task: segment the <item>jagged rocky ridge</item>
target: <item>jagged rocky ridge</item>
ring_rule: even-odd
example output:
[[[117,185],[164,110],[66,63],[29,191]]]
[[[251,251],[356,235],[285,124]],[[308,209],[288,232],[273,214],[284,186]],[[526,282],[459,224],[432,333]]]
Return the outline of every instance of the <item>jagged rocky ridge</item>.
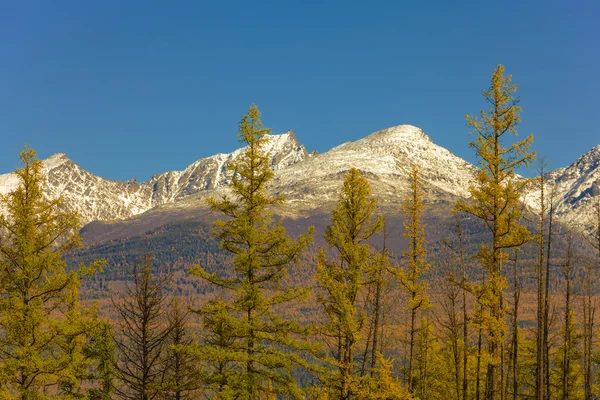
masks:
[[[558,169],[553,171],[548,174],[548,179],[551,184],[550,194],[554,188],[554,194],[556,201],[556,212],[559,218],[575,226],[581,226],[588,227],[593,225],[594,208],[600,200],[600,144],[577,159],[574,163],[567,167]]]
[[[43,170],[46,176],[46,193],[51,197],[62,195],[68,207],[78,210],[84,224],[93,221],[112,221],[125,219],[145,212],[158,206],[175,202],[193,194],[226,186],[231,175],[227,170],[227,166],[243,153],[243,148],[228,154],[219,154],[198,160],[182,171],[171,171],[155,176],[143,183],[132,180],[125,182],[107,180],[86,171],[73,162],[64,154],[56,154],[43,161]],[[271,136],[266,148],[272,156],[272,168],[276,171],[310,157],[303,146],[299,144],[293,132]],[[0,193],[6,193],[16,187],[19,182],[15,174],[0,175]]]
[[[476,167],[432,142],[430,138],[418,128],[408,125],[400,125],[376,132],[359,140],[342,144],[322,154],[308,153],[291,131],[269,137],[268,148],[276,174],[270,190],[286,195],[288,212],[315,209],[336,200],[343,174],[354,166],[368,177],[381,205],[398,205],[408,185],[408,172],[414,164],[421,170],[428,202],[451,202],[458,198],[467,198],[469,186],[476,172]],[[44,161],[44,170],[47,177],[47,192],[49,196],[63,195],[68,206],[79,209],[83,222],[121,220],[159,208],[197,206],[197,198],[209,193],[225,190],[230,176],[226,166],[242,154],[243,148],[228,154],[219,154],[198,160],[182,171],[172,171],[157,175],[142,184],[134,180],[126,182],[109,181],[87,172],[68,159],[64,154],[57,154]],[[586,226],[590,223],[594,203],[600,194],[600,146],[596,146],[568,167],[555,170],[548,174],[549,185],[555,189],[557,215],[564,221]],[[18,182],[14,174],[0,175],[0,194],[15,188]],[[526,197],[530,207],[536,209],[536,195],[532,192]]]

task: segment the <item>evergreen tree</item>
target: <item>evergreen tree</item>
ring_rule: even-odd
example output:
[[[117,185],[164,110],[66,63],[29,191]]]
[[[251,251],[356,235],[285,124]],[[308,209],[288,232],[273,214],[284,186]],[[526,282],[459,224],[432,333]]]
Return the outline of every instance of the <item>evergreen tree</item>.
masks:
[[[193,268],[190,273],[198,276],[227,291],[230,297],[218,302],[212,302],[204,312],[210,322],[204,325],[208,329],[226,326],[230,331],[230,338],[235,338],[227,348],[213,347],[208,353],[218,354],[219,363],[235,364],[235,369],[229,371],[219,396],[223,398],[252,399],[281,394],[294,398],[302,398],[302,392],[292,374],[292,369],[299,365],[308,366],[305,360],[298,354],[298,350],[309,350],[312,346],[301,337],[307,332],[296,320],[283,318],[275,309],[307,296],[307,290],[288,286],[285,282],[288,269],[296,263],[312,237],[312,229],[295,240],[289,237],[280,221],[272,222],[270,207],[283,203],[284,197],[270,195],[267,191],[267,186],[273,175],[270,165],[270,158],[264,149],[270,130],[262,126],[259,109],[253,104],[240,123],[239,140],[247,146],[242,156],[228,167],[233,174],[230,186],[230,194],[220,199],[209,198],[208,202],[212,210],[222,213],[227,218],[216,223],[216,235],[221,241],[221,247],[233,256],[233,276],[219,276],[200,267]]]
[[[409,175],[410,189],[402,204],[402,209],[406,220],[403,225],[405,230],[404,235],[408,240],[409,250],[402,253],[407,262],[406,267],[398,269],[397,275],[398,280],[408,295],[407,307],[410,313],[408,369],[406,378],[409,390],[413,392],[413,368],[415,352],[415,343],[417,331],[417,312],[430,307],[430,301],[427,295],[428,286],[422,277],[427,273],[429,266],[426,257],[424,225],[422,221],[424,191],[420,180],[418,167],[413,166]]]
[[[236,372],[236,359],[231,355],[231,351],[237,347],[235,333],[232,328],[237,325],[235,319],[231,317],[229,313],[232,308],[230,304],[222,300],[211,300],[200,310],[194,311],[202,317],[204,332],[201,343],[190,346],[190,351],[196,354],[197,358],[202,361],[203,368],[202,379],[208,392],[218,394],[224,399],[229,389],[229,385],[240,371]]]
[[[192,349],[195,341],[191,334],[189,323],[190,312],[183,304],[180,298],[176,298],[172,300],[172,305],[168,323],[170,332],[167,341],[168,346],[165,350],[164,355],[164,376],[162,388],[163,398],[177,400],[196,399],[200,394],[203,387],[200,372],[200,367]]]
[[[481,111],[480,118],[467,116],[467,123],[477,135],[476,139],[469,145],[474,148],[479,159],[480,168],[475,183],[470,187],[471,201],[458,201],[457,209],[481,220],[492,234],[490,242],[481,246],[478,255],[479,262],[487,271],[487,279],[481,288],[478,299],[482,307],[481,323],[486,335],[492,362],[488,363],[485,396],[486,400],[495,400],[503,393],[499,375],[502,368],[501,363],[505,334],[503,295],[506,284],[503,275],[503,264],[507,257],[507,249],[518,247],[531,240],[531,236],[527,228],[520,222],[522,214],[521,198],[528,181],[516,179],[515,168],[530,165],[536,154],[528,151],[533,139],[532,135],[507,147],[502,146],[503,138],[506,133],[517,135],[516,127],[520,121],[520,112],[519,101],[513,96],[518,86],[511,83],[512,76],[504,77],[504,67],[499,64],[492,76],[490,88],[482,93],[491,107],[489,111]]]
[[[366,287],[372,282],[370,258],[371,248],[367,241],[383,228],[383,217],[375,217],[376,201],[371,195],[370,187],[366,178],[356,169],[352,168],[345,176],[343,185],[336,208],[332,211],[331,224],[326,228],[325,237],[327,245],[335,252],[335,258],[331,259],[327,257],[325,250],[321,249],[318,256],[316,277],[319,290],[318,299],[324,308],[328,323],[323,328],[323,333],[331,342],[332,363],[337,367],[325,381],[331,396],[343,400],[356,398],[359,386],[358,371],[356,360],[356,352],[359,341],[366,336],[367,320],[363,305],[360,301]]]
[[[89,391],[88,396],[90,400],[110,400],[114,389],[115,371],[115,354],[116,346],[114,342],[114,335],[112,327],[108,322],[103,322],[97,326],[95,330],[90,334],[90,339],[84,349],[86,355],[93,363],[89,371],[88,380],[92,382],[94,387]]]
[[[0,196],[0,210],[6,210],[6,214],[0,216],[0,350],[0,397],[7,399],[71,398],[84,395],[85,390],[81,385],[82,375],[92,362],[82,353],[89,333],[99,322],[93,309],[84,309],[79,304],[80,278],[90,275],[103,265],[101,261],[68,273],[62,256],[82,244],[78,234],[79,222],[77,213],[66,210],[62,197],[47,199],[43,192],[44,177],[42,171],[42,162],[36,159],[35,150],[26,147],[20,155],[23,166],[14,172],[19,180],[19,187],[8,194]]]
[[[407,390],[403,387],[398,379],[394,377],[392,373],[393,365],[393,360],[385,358],[378,353],[377,356],[376,367],[373,371],[373,377],[364,379],[357,389],[356,398],[363,400],[409,400],[413,398]],[[332,399],[338,397],[328,397]]]
[[[436,337],[433,330],[433,326],[430,323],[427,313],[421,319],[420,328],[417,333],[417,338],[415,360],[415,380],[414,391],[418,396],[419,399],[426,400],[432,398],[438,398],[441,393],[436,393],[432,390],[438,381],[444,381],[443,376],[432,374],[436,366],[441,364],[440,355],[441,351]],[[451,376],[451,368],[445,370],[444,376]],[[448,383],[452,379],[446,379]]]
[[[513,266],[513,303],[511,319],[511,341],[509,350],[509,368],[510,376],[507,380],[507,393],[511,393],[513,400],[517,400],[519,393],[519,325],[519,304],[521,296],[521,281],[519,271],[519,249],[516,249],[514,253]]]
[[[382,354],[383,334],[383,319],[385,299],[384,287],[384,283],[389,273],[392,269],[391,266],[390,253],[387,247],[387,230],[384,219],[382,230],[383,232],[383,246],[381,251],[375,258],[374,268],[372,269],[371,274],[374,287],[374,294],[372,304],[372,312],[370,317],[369,332],[363,360],[363,371],[370,356],[370,366],[372,377],[375,373],[379,358],[377,353]],[[369,345],[370,347],[370,355],[369,354]]]

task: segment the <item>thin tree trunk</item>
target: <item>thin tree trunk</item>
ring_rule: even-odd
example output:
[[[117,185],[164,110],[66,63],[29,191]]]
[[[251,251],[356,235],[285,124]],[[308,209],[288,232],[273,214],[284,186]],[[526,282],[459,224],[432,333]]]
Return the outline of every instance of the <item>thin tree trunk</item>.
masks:
[[[424,370],[422,378],[421,389],[422,394],[421,396],[423,400],[427,400],[428,378],[428,366],[429,344],[429,317],[426,317],[425,322],[425,342],[424,347],[423,366],[423,370]],[[423,327],[420,328],[423,329]]]
[[[514,269],[513,271],[514,287],[513,299],[514,303],[513,316],[512,359],[512,374],[513,386],[512,390],[513,392],[512,396],[513,400],[518,398],[519,383],[518,376],[518,309],[520,297],[520,287],[518,269],[518,251],[515,252]]]
[[[375,309],[374,314],[369,323],[369,328],[366,339],[365,344],[364,352],[363,352],[361,365],[360,374],[361,377],[365,375],[366,370],[368,363],[368,358],[371,352],[370,351],[372,342],[373,328],[375,321]],[[365,304],[368,305],[370,301],[371,291],[371,286],[369,288]]]
[[[414,339],[415,335],[416,313],[416,309],[413,308],[411,311],[411,318],[409,350],[409,354],[408,377],[408,388],[411,393],[414,389],[413,382],[413,376],[414,354]],[[414,300],[414,294],[413,297]]]
[[[565,266],[566,289],[565,298],[565,322],[563,360],[562,394],[562,400],[569,400],[569,384],[570,358],[570,353],[571,337],[570,333],[572,321],[571,320],[571,306],[570,302],[571,292],[571,272],[572,250],[572,236],[567,237],[567,254]]]
[[[463,350],[462,357],[463,355],[462,396],[462,400],[467,400],[468,392],[468,324],[469,322],[467,304],[467,293],[466,284],[467,280],[463,234],[458,216],[455,216],[456,220],[456,225],[459,242],[459,251],[461,268],[462,282],[462,294],[463,332]]]
[[[544,395],[547,400],[550,396],[550,377],[549,354],[549,292],[550,270],[550,265],[552,241],[553,229],[552,225],[553,219],[553,210],[554,208],[552,199],[551,198],[548,220],[548,237],[546,258],[544,298],[543,339],[544,360],[543,362],[544,370],[544,380],[545,388]]]
[[[593,400],[592,387],[592,378],[591,374],[592,350],[591,342],[593,333],[591,328],[592,324],[592,310],[591,287],[590,283],[591,277],[591,272],[588,267],[587,276],[583,280],[582,285],[584,289],[583,304],[584,328],[584,372],[583,370],[584,378],[584,400]]]
[[[537,318],[536,341],[536,363],[535,400],[544,400],[544,360],[543,353],[544,343],[543,339],[544,335],[544,319],[545,311],[544,307],[545,303],[544,292],[544,276],[543,272],[545,243],[545,215],[546,211],[545,200],[545,165],[542,160],[540,167],[540,208],[539,239],[539,249],[537,271]]]
[[[478,337],[478,346],[476,369],[476,400],[480,400],[481,373],[481,368],[482,346],[482,328],[479,328]]]
[[[375,370],[377,362],[377,351],[379,334],[380,324],[379,325],[381,302],[381,290],[382,282],[381,271],[376,284],[375,302],[374,323],[372,340],[371,365],[371,369],[372,373]]]

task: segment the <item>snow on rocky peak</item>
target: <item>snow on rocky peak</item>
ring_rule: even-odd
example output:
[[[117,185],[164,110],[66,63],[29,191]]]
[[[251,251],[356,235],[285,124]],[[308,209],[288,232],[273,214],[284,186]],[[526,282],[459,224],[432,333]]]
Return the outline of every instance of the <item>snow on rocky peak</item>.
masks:
[[[8,173],[6,174],[0,175],[0,194],[5,194],[16,189],[18,186],[20,181],[16,174],[12,173]],[[44,160],[43,159],[42,168],[45,174],[54,169],[59,167],[70,160],[68,158],[64,153],[57,153]]]
[[[333,200],[337,198],[337,194],[341,185],[341,176],[352,167],[359,169],[370,181],[374,194],[384,202],[398,202],[408,187],[408,174],[414,164],[419,168],[429,198],[435,200],[453,196],[468,197],[468,188],[473,179],[476,170],[474,166],[434,143],[421,129],[410,125],[400,125],[375,132],[360,140],[345,143],[323,153],[279,171],[273,183],[274,190],[285,195],[290,200],[300,200],[308,203],[325,199]]]
[[[382,205],[397,206],[408,189],[408,174],[413,165],[419,168],[428,201],[452,202],[457,198],[469,198],[468,189],[477,171],[476,167],[434,143],[421,129],[408,125],[399,125],[375,132],[359,140],[342,144],[322,154],[313,153],[309,155],[292,131],[279,135],[269,135],[266,149],[270,154],[275,177],[271,185],[272,191],[286,196],[291,213],[313,209],[336,200],[345,174],[350,168],[356,167],[369,179],[373,193]],[[241,148],[227,154],[219,154],[198,160],[182,171],[171,171],[155,176],[143,183],[132,180],[124,182],[106,180],[85,171],[60,152],[43,161],[43,170],[46,177],[46,192],[49,197],[62,195],[68,206],[79,211],[83,223],[124,219],[142,213],[160,205],[173,204],[186,207],[187,202],[179,201],[188,198],[194,203],[192,195],[228,186],[231,176],[228,166],[244,153]],[[589,225],[594,204],[600,194],[600,144],[582,156],[569,167],[559,169],[548,174],[549,185],[554,187],[558,204],[556,208],[557,216],[563,220],[582,226]],[[19,181],[14,173],[0,175],[0,195],[17,188]],[[537,197],[534,191],[527,194],[526,202],[535,210]]]
[[[83,224],[96,220],[105,221],[124,219],[144,212],[156,206],[173,202],[190,195],[203,191],[225,186],[232,175],[227,169],[228,165],[243,153],[243,148],[228,154],[219,154],[198,160],[182,171],[171,171],[155,176],[141,184],[135,180],[124,182],[107,180],[87,172],[71,161],[65,154],[59,153],[43,160],[43,171],[46,178],[45,191],[49,197],[63,196],[66,206],[78,210]],[[271,163],[273,170],[279,170],[309,157],[304,146],[299,144],[293,131],[278,135],[269,135],[266,147],[272,158]],[[5,194],[15,189],[19,183],[18,177],[13,173],[0,175],[0,194]]]
[[[172,202],[182,198],[202,191],[220,188],[228,184],[232,174],[227,168],[231,163],[243,154],[245,148],[240,148],[228,154],[219,154],[198,160],[189,166],[183,171],[173,171],[158,175],[143,184],[152,187],[152,193],[150,207]],[[271,155],[271,167],[276,171],[309,158],[304,146],[299,144],[296,137],[291,130],[286,133],[279,135],[269,135],[265,150]]]
[[[53,155],[44,160],[43,161],[43,168],[46,170],[50,170],[59,167],[65,163],[70,161],[66,154],[62,153],[57,153]]]
[[[548,174],[548,179],[552,188],[554,189],[557,200],[556,212],[558,216],[564,220],[579,226],[590,226],[592,222],[592,218],[594,207],[600,196],[600,144],[577,159],[574,163],[567,167],[558,169]]]

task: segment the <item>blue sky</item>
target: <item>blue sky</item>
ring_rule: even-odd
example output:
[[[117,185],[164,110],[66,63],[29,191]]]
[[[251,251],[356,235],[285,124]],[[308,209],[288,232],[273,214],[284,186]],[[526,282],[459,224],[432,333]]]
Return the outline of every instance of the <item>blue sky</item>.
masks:
[[[18,151],[26,143],[37,149],[41,159],[61,151],[87,170],[109,179],[147,179],[154,174],[184,167],[201,157],[237,149],[237,123],[253,101],[263,111],[263,122],[277,134],[293,129],[307,149],[322,152],[345,141],[356,140],[382,128],[405,123],[421,127],[435,142],[474,163],[464,114],[475,114],[486,105],[481,95],[497,63],[502,63],[518,85],[523,111],[520,135],[535,134],[535,148],[553,168],[567,165],[600,142],[600,50],[600,2],[596,1],[321,1],[101,1],[30,1],[0,2],[0,172],[9,172],[18,166]]]

